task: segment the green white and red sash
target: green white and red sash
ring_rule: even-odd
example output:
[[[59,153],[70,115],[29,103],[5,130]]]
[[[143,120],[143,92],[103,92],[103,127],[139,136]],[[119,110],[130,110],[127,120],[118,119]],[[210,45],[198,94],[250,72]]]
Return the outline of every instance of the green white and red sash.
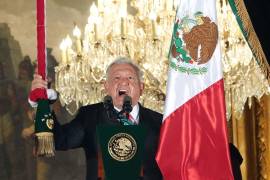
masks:
[[[47,93],[47,89],[39,88],[30,92],[29,97],[30,101],[37,102],[37,109],[35,121],[35,133],[37,140],[36,146],[36,151],[37,155],[41,156],[45,156],[49,157],[54,155],[54,146],[53,135],[52,131],[54,122],[52,114],[50,110],[48,97]],[[46,79],[47,58],[46,55],[46,15],[45,11],[46,7],[46,0],[36,0],[37,20],[37,50],[38,70],[38,74],[42,76],[42,79]]]

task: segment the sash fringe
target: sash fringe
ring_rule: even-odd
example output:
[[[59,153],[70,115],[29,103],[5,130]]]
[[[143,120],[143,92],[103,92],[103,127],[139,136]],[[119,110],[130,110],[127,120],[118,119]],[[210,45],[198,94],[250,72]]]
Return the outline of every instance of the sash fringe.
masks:
[[[54,142],[53,133],[47,132],[39,132],[41,133],[36,133],[36,152],[38,156],[40,156],[51,157],[55,155],[55,151]]]

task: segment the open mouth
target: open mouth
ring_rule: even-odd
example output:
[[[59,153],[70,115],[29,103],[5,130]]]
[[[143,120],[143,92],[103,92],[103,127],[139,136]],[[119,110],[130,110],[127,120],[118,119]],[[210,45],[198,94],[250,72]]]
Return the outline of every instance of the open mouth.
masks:
[[[119,90],[118,93],[119,96],[126,95],[127,95],[127,90]]]

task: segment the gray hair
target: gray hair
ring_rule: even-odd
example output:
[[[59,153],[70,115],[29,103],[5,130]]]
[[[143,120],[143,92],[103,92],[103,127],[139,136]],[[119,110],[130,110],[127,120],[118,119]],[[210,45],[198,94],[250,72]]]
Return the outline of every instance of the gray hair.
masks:
[[[106,78],[107,80],[108,76],[110,70],[113,65],[120,64],[127,64],[129,65],[134,69],[136,73],[138,78],[139,78],[140,82],[143,82],[143,71],[141,71],[141,70],[137,64],[136,64],[130,59],[126,57],[120,57],[116,58],[107,68],[106,73]]]

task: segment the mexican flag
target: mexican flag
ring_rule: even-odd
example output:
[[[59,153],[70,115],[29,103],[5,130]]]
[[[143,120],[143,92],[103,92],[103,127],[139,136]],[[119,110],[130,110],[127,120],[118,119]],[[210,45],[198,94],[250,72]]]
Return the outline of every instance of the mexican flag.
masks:
[[[165,180],[228,180],[233,179],[228,146],[225,110],[224,88],[222,75],[220,46],[218,38],[218,31],[216,13],[216,0],[182,0],[179,4],[175,20],[170,50],[169,57],[169,73],[167,85],[167,92],[163,123],[161,128],[160,141],[156,159],[161,170]]]

